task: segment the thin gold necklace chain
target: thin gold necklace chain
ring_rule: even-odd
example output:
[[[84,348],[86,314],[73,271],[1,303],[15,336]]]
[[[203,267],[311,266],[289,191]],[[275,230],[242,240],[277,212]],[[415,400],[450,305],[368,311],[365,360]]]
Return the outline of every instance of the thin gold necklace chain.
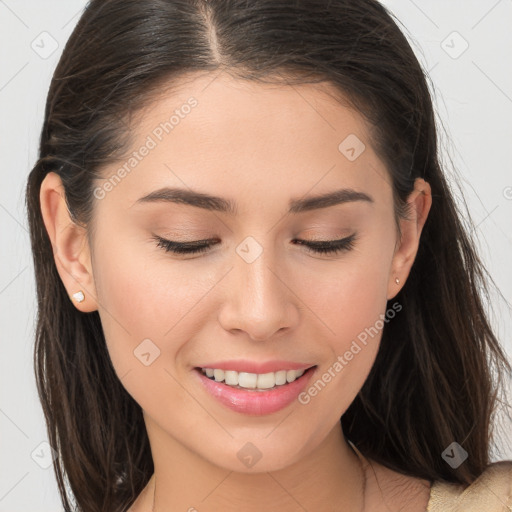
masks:
[[[366,512],[366,505],[365,501],[366,495],[366,490],[367,478],[366,473],[364,469],[361,457],[354,447],[354,445],[349,441],[351,448],[357,456],[359,462],[359,466],[363,475],[363,490],[362,488],[363,502],[361,512]],[[156,475],[153,475],[154,482],[154,486],[153,501],[151,512],[155,512],[155,508],[156,486]]]

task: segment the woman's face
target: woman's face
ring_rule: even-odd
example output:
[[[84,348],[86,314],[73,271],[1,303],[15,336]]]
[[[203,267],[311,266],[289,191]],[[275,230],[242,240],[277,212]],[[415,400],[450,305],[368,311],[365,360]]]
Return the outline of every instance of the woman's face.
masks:
[[[402,223],[403,239],[399,244],[389,174],[374,151],[363,117],[328,96],[329,85],[274,86],[238,81],[223,75],[197,77],[146,109],[136,123],[132,151],[124,160],[105,169],[95,191],[95,228],[87,258],[83,262],[91,277],[80,282],[90,303],[99,311],[112,363],[123,385],[143,409],[152,447],[176,447],[233,471],[249,471],[255,463],[258,471],[276,470],[295,462],[322,444],[360,390],[374,362],[384,324],[400,313],[401,305],[390,301],[403,285],[415,255],[425,210],[420,194],[415,195],[419,219]],[[199,368],[230,369],[224,378],[239,378],[244,386],[280,384],[270,391],[246,390],[208,379]],[[212,239],[211,247],[195,254],[176,254],[166,250],[157,237],[185,244]],[[344,240],[338,252],[319,253],[299,242]],[[283,370],[312,368],[290,384],[282,384]],[[251,374],[272,374],[264,377],[234,374],[234,370]],[[70,294],[77,290],[77,282],[69,281]],[[220,199],[196,198],[197,193]],[[324,200],[313,199],[326,194],[333,196]],[[214,379],[220,379],[223,373],[216,370]]]

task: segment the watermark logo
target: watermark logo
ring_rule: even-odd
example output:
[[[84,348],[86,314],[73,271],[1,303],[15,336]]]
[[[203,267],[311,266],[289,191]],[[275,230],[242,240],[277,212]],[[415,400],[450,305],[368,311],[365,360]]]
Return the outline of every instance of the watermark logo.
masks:
[[[349,161],[354,161],[365,151],[366,147],[364,143],[354,134],[350,134],[339,144],[338,149]]]
[[[53,449],[49,443],[43,440],[31,453],[31,458],[43,469],[48,469],[52,464],[54,460],[57,456],[57,452]]]
[[[251,468],[262,458],[262,453],[252,442],[248,442],[238,451],[237,456],[238,458],[246,467]]]
[[[52,35],[45,31],[42,31],[31,43],[31,48],[40,58],[45,60],[49,58],[58,49],[59,45],[56,39]]]
[[[453,469],[457,469],[468,457],[468,454],[461,445],[456,442],[452,442],[442,453],[442,457]]]
[[[441,43],[441,48],[454,60],[459,58],[468,48],[469,44],[465,38],[457,31],[452,31]]]
[[[248,236],[237,246],[236,250],[237,254],[249,264],[255,261],[263,252],[263,248],[252,236]]]
[[[135,357],[143,364],[146,366],[150,366],[160,355],[160,350],[156,344],[150,339],[145,339],[135,348],[134,353]]]

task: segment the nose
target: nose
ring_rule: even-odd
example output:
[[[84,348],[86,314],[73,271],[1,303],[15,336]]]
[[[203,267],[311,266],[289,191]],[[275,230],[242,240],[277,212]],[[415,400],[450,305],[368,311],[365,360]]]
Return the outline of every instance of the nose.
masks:
[[[229,280],[225,287],[225,295],[218,318],[221,325],[225,330],[234,333],[241,330],[252,339],[258,341],[262,341],[270,339],[295,327],[299,321],[299,310],[298,305],[300,301],[293,292],[294,286],[289,274],[284,272],[283,265],[276,264],[275,258],[269,250],[265,249],[253,261],[245,259],[238,254],[234,255],[234,267],[228,276]]]

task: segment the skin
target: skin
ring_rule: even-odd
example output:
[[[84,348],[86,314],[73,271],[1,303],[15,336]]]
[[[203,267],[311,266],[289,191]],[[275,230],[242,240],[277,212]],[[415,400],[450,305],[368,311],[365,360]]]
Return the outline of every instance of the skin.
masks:
[[[74,304],[81,312],[99,311],[112,363],[124,387],[142,407],[153,456],[157,486],[155,510],[254,511],[336,510],[342,502],[345,510],[361,511],[363,475],[358,458],[349,446],[338,421],[364,384],[378,351],[381,331],[306,405],[296,401],[281,411],[258,417],[234,412],[216,401],[199,384],[192,368],[213,361],[243,358],[258,361],[281,359],[317,365],[317,377],[327,371],[366,327],[374,326],[405,282],[417,252],[422,229],[432,203],[430,185],[418,178],[409,199],[411,218],[400,221],[401,240],[395,222],[390,180],[386,167],[373,150],[368,127],[360,114],[334,100],[332,85],[269,85],[240,81],[222,73],[212,81],[212,75],[199,75],[143,109],[134,126],[133,151],[141,147],[154,128],[193,96],[199,103],[124,179],[95,204],[95,232],[90,242],[84,229],[70,221],[59,176],[50,172],[41,186],[41,206],[59,274],[70,295],[83,289],[86,301]],[[374,463],[365,469],[367,479],[366,510],[425,510],[429,492],[429,482],[405,476]],[[136,203],[137,199],[163,186],[188,188],[234,200],[239,210],[236,215],[167,202]],[[345,187],[368,194],[374,202],[356,201],[296,214],[287,214],[289,200],[333,191]],[[185,257],[165,252],[150,236],[185,242],[215,237],[222,241],[205,252]],[[353,249],[333,255],[314,254],[291,240],[335,240],[356,233]],[[147,337],[160,349],[160,355],[147,367],[134,356],[134,350]],[[350,134],[356,134],[367,148],[352,162],[337,147]],[[235,250],[250,235],[262,246],[262,254],[249,265]],[[252,468],[245,467],[236,455],[247,442],[253,443],[263,456]],[[153,477],[132,507],[131,512],[151,510],[154,488]],[[103,176],[108,179],[122,163],[105,167]]]

